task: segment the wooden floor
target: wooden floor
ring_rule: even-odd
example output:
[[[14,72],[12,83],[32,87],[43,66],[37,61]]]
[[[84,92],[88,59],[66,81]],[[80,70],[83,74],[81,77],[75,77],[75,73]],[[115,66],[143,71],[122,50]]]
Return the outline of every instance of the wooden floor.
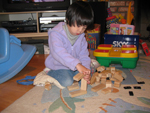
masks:
[[[26,66],[27,67],[23,67],[25,68],[23,69],[15,76],[11,79],[1,84],[0,85],[0,112],[10,105],[11,104],[16,100],[22,96],[27,92],[35,86],[31,85],[21,85],[16,82],[16,81],[24,78],[28,75],[34,76],[38,73],[43,70],[45,66],[44,64],[45,58],[48,56],[46,55],[43,54],[39,55],[34,55],[32,59],[30,61]]]

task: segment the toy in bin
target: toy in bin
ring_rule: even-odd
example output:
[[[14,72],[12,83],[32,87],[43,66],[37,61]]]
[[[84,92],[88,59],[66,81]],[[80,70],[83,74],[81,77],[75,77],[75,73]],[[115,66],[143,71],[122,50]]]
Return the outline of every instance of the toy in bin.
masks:
[[[132,69],[136,67],[136,65],[138,58],[138,54],[137,49],[135,45],[122,45],[122,47],[113,47],[113,45],[111,44],[100,44],[96,50],[94,51],[94,55],[99,63],[100,63],[100,65],[107,67],[109,67],[110,64],[121,64],[123,68],[128,68]]]
[[[92,50],[95,50],[99,44],[100,38],[100,24],[94,24],[94,29],[92,30],[87,30],[86,33],[86,39],[88,43],[88,48]]]

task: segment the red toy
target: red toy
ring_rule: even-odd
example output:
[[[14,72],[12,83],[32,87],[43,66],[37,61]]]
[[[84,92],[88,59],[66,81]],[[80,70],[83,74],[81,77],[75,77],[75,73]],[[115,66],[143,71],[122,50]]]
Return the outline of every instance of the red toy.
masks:
[[[147,57],[148,56],[150,55],[150,51],[146,43],[147,42],[142,42],[141,44],[144,51]]]

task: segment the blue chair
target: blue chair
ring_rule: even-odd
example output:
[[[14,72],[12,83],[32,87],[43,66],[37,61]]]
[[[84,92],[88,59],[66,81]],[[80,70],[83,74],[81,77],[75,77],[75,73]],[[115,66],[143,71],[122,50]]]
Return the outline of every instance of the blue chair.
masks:
[[[9,35],[9,32],[4,28],[0,28],[0,84],[12,78],[13,77],[23,69],[31,59],[36,51],[36,47],[32,45],[25,44],[21,44],[21,41],[19,39],[12,35]]]

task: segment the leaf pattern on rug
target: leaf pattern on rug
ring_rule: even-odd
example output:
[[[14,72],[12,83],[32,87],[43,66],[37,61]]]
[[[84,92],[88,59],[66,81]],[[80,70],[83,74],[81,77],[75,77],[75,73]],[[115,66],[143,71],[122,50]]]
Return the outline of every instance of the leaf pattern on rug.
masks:
[[[141,101],[141,102],[145,104],[150,105],[150,99],[143,97],[137,97],[137,99]]]
[[[76,98],[74,97],[75,98],[69,97],[64,97],[65,102],[69,105],[70,108],[71,106],[72,110],[68,109],[64,103],[62,102],[61,98],[59,98],[50,105],[49,109],[49,113],[53,112],[54,111],[60,107],[62,107],[65,112],[68,113],[75,113],[75,109],[76,107],[74,103],[77,102],[81,102],[85,100],[85,99]]]

